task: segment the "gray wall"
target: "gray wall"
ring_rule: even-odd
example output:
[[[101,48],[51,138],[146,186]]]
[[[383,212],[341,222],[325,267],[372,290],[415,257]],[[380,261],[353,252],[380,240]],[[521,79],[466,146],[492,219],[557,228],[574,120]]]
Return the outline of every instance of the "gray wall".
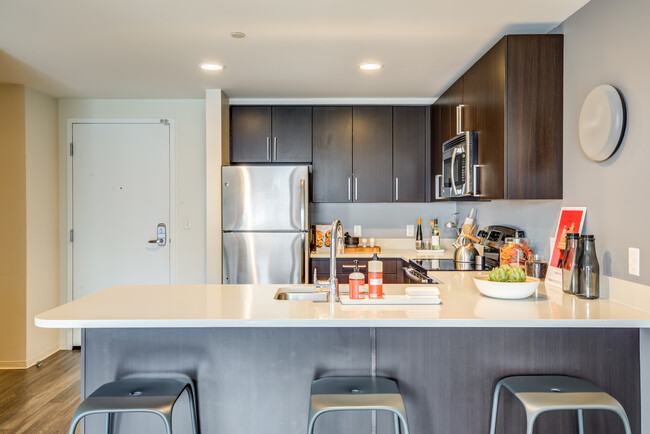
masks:
[[[406,238],[406,225],[410,224],[417,225],[417,218],[422,218],[423,228],[425,237],[429,234],[429,221],[437,217],[439,221],[442,237],[447,238],[455,237],[455,232],[444,229],[444,222],[451,220],[456,208],[454,203],[377,203],[373,204],[361,203],[347,204],[317,203],[310,206],[310,221],[314,224],[329,224],[335,219],[341,220],[344,230],[353,234],[353,225],[362,225],[362,235],[365,239],[369,237],[382,238]]]
[[[650,184],[650,149],[644,124],[650,116],[650,107],[645,105],[650,99],[650,60],[646,54],[650,33],[650,27],[646,22],[650,14],[650,2],[646,0],[592,0],[552,32],[565,34],[564,79],[564,200],[537,203],[532,201],[499,201],[478,205],[480,226],[497,222],[519,224],[548,257],[548,239],[552,236],[560,206],[587,206],[587,217],[584,233],[595,234],[602,274],[650,285],[650,254],[643,247],[650,242],[650,233],[643,228],[646,216],[650,215],[650,205],[645,190]],[[600,84],[612,84],[623,93],[627,101],[628,125],[624,141],[616,154],[606,162],[596,163],[587,159],[580,149],[578,134],[578,120],[582,103],[591,89]],[[628,275],[628,247],[641,247],[641,277]],[[472,206],[464,204],[457,206],[462,215]]]

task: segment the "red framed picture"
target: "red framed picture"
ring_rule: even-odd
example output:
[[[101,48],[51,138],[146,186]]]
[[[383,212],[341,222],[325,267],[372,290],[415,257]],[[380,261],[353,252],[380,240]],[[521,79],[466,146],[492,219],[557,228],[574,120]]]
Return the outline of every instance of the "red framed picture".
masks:
[[[548,272],[546,278],[546,284],[558,287],[562,287],[562,272],[564,252],[566,248],[566,233],[582,233],[587,209],[584,207],[562,207],[554,235],[553,249],[552,249]]]

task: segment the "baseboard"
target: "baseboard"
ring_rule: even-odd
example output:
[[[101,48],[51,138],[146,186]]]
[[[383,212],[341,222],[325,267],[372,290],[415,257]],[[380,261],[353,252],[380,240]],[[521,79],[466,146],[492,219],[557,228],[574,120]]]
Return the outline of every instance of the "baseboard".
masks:
[[[26,369],[36,364],[40,361],[52,355],[61,349],[58,343],[50,348],[27,360],[9,361],[0,361],[0,370],[15,369]]]

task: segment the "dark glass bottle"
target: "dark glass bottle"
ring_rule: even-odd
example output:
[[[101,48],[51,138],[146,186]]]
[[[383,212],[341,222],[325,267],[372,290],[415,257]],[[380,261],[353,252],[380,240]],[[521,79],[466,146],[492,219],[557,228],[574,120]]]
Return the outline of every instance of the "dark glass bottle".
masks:
[[[423,239],[421,223],[421,218],[418,218],[418,223],[416,233],[416,239],[415,244],[417,249],[419,250],[423,248]]]
[[[595,239],[593,235],[585,235],[582,237],[583,245],[580,264],[579,285],[579,291],[576,295],[581,298],[591,299],[595,299],[599,297],[599,265],[596,254],[595,245]]]

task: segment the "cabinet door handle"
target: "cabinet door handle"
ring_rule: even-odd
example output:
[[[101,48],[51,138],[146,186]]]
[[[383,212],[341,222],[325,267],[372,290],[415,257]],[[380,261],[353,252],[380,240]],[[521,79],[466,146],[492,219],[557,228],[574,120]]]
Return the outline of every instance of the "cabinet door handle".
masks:
[[[274,155],[273,160],[276,161],[277,161],[277,137],[274,136],[273,141],[273,151]]]
[[[459,135],[463,133],[463,127],[462,120],[464,104],[461,104],[456,107],[456,117],[457,135]]]
[[[435,199],[443,199],[443,197],[441,191],[441,185],[442,175],[436,175],[435,178]]]
[[[271,161],[271,157],[270,142],[270,137],[267,136],[266,139],[266,153],[267,151],[266,157],[267,161]]]
[[[356,176],[354,179],[354,200],[357,201],[358,199],[358,179]]]
[[[351,179],[352,178],[348,177],[348,201],[351,201]]]
[[[398,201],[399,199],[399,181],[397,177],[395,179],[395,200]]]
[[[474,165],[473,168],[473,196],[476,197],[481,197],[485,195],[481,193],[479,191],[479,186],[478,169],[479,167],[483,168],[483,165]]]

